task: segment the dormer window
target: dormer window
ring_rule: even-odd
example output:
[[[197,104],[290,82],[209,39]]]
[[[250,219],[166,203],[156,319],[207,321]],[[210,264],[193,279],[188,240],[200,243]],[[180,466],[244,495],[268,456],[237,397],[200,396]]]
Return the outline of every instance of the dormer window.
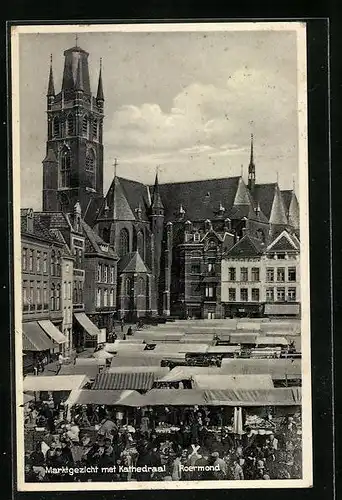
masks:
[[[194,240],[195,242],[199,242],[200,240],[200,234],[199,232],[195,232],[194,235]]]

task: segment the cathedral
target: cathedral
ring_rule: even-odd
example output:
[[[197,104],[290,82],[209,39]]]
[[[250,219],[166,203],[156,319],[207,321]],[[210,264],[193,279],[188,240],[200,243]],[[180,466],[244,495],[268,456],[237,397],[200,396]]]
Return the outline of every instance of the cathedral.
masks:
[[[92,93],[89,74],[88,53],[77,45],[64,52],[64,69],[61,90],[55,88],[51,61],[47,92],[47,130],[46,155],[43,161],[43,188],[42,211],[35,215],[48,230],[68,230],[68,221],[79,217],[79,225],[69,227],[84,243],[82,260],[76,267],[83,271],[83,292],[85,311],[99,327],[110,329],[110,316],[135,320],[139,317],[164,316],[218,318],[224,315],[221,303],[221,257],[246,236],[265,248],[284,231],[299,237],[299,205],[294,190],[281,190],[278,183],[257,184],[252,135],[247,184],[241,176],[186,182],[160,183],[157,174],[153,185],[148,185],[115,175],[107,192],[103,193],[103,123],[105,104],[105,96],[100,63],[96,93]],[[111,281],[107,273],[107,267],[113,271]],[[72,254],[77,255],[74,248],[70,248]],[[105,283],[112,283],[109,289]]]

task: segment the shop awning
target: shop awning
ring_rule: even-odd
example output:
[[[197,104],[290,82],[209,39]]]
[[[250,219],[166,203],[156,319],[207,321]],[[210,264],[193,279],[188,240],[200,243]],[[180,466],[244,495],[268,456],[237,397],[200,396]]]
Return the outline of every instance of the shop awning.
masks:
[[[279,388],[255,390],[209,390],[205,391],[204,396],[206,404],[218,406],[243,406],[247,407],[266,406],[301,406],[301,388],[297,387],[292,387],[290,388]]]
[[[60,370],[58,374],[58,377],[65,375],[69,376],[70,375],[86,375],[90,380],[94,380],[98,374],[100,370],[100,369],[99,365],[92,364],[84,365],[75,365],[72,364],[68,365],[62,365]]]
[[[273,380],[294,379],[301,379],[301,359],[287,359],[283,358],[277,359],[245,359],[223,358],[221,365],[221,372],[231,375],[246,374],[254,375],[267,374],[271,375]]]
[[[206,390],[217,389],[252,390],[267,389],[271,389],[274,387],[272,379],[270,375],[231,375],[223,374],[213,375],[195,375],[193,378],[193,386],[195,389]]]
[[[287,346],[288,344],[288,340],[284,337],[278,336],[272,337],[274,336],[259,336],[257,340],[257,346],[268,346],[266,345],[275,346]]]
[[[43,330],[39,325],[37,321],[30,322],[22,323],[23,333],[23,350],[28,351],[43,351],[53,349],[56,347],[56,344],[47,336]]]
[[[125,389],[148,390],[152,388],[154,381],[159,377],[156,373],[152,371],[148,372],[113,373],[107,372],[98,374],[92,386],[92,390],[121,390]]]
[[[164,375],[163,377],[158,380],[161,382],[175,382],[185,380],[190,380],[196,375],[214,375],[220,373],[220,368],[216,367],[186,366],[177,366]]]
[[[265,314],[276,315],[299,315],[300,311],[300,308],[299,304],[265,304],[265,308],[264,312]]]
[[[24,391],[34,391],[36,392],[41,391],[67,391],[80,388],[84,386],[89,380],[86,375],[54,375],[50,376],[25,376],[23,384]]]
[[[91,321],[85,313],[75,313],[74,316],[77,321],[88,334],[92,337],[97,337],[97,336],[101,335],[101,333],[97,326]]]
[[[133,390],[90,390],[82,389],[80,390],[74,390],[70,393],[69,397],[65,403],[67,405],[70,407],[76,405],[85,405],[89,404],[100,405],[119,405],[124,404],[125,399],[129,396],[139,396],[139,393]]]
[[[135,356],[116,356],[112,358],[111,363],[111,367],[127,366],[132,367],[132,371],[136,366],[160,366],[163,358],[162,356],[146,356],[142,354]]]
[[[202,281],[202,283],[218,283],[220,282],[220,278],[217,276],[205,276]]]
[[[50,320],[42,320],[37,323],[42,327],[46,334],[59,344],[67,343],[67,339]]]
[[[182,406],[205,405],[204,391],[200,391],[193,389],[152,389],[147,393],[139,398],[136,402],[138,406]]]

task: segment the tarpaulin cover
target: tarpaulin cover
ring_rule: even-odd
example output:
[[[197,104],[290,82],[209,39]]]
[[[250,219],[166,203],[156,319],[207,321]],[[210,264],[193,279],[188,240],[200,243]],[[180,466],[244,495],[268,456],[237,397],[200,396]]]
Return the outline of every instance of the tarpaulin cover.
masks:
[[[91,337],[96,337],[101,335],[101,333],[97,326],[91,321],[85,313],[74,313],[74,315],[77,321]]]
[[[132,371],[136,366],[160,366],[163,358],[162,356],[147,356],[142,354],[138,356],[116,356],[112,358],[111,363],[111,367],[127,366],[132,367]]]
[[[101,349],[97,351],[96,350],[93,354],[93,357],[96,359],[102,359],[107,360],[105,359],[110,359],[115,355],[111,353],[106,351],[105,349]]]
[[[260,322],[238,322],[237,327],[238,330],[246,330],[251,332],[252,331],[258,331],[261,329],[261,325]]]
[[[238,359],[226,358],[222,360],[221,366],[221,370],[223,373],[236,375],[241,374],[249,374],[253,375],[264,374],[270,374],[273,380],[280,380],[288,378],[301,378],[301,359],[282,359],[284,358],[276,359]]]
[[[23,350],[30,351],[43,351],[53,349],[57,346],[45,333],[36,321],[31,321],[33,322],[22,323],[23,333]]]
[[[196,389],[200,389],[204,390],[209,389],[224,389],[247,390],[266,389],[270,389],[274,387],[272,379],[270,375],[228,375],[224,374],[214,375],[211,374],[207,375],[193,375],[193,387]]]
[[[115,340],[115,343],[118,344],[141,344],[143,343],[143,339],[132,337],[134,336],[127,336],[129,337],[125,340],[119,339]],[[107,343],[110,344],[112,343]]]
[[[179,343],[177,344],[158,344],[153,350],[154,352],[159,353],[173,353],[177,352],[184,353],[206,353],[209,346],[206,344],[200,344],[196,343],[192,344],[187,344]]]
[[[95,379],[99,372],[100,367],[96,364],[88,365],[76,365],[71,364],[67,365],[62,365],[60,370],[57,376],[59,377],[63,375],[85,375],[91,380]]]
[[[26,404],[34,400],[35,398],[33,394],[25,393],[23,395],[23,404]]]
[[[59,344],[62,344],[67,342],[67,338],[60,331],[51,321],[47,320],[42,320],[37,323],[41,326],[48,336],[52,338],[52,340],[53,340]]]
[[[177,366],[171,370],[163,377],[158,381],[163,382],[175,382],[185,380],[190,380],[196,375],[211,375],[220,374],[220,368],[216,367],[187,366]]]
[[[85,375],[62,375],[58,376],[54,375],[50,376],[31,376],[29,375],[24,378],[23,385],[24,391],[65,391],[82,388],[88,381],[89,383],[89,378]]]
[[[124,401],[127,396],[138,395],[140,394],[133,390],[88,390],[82,389],[80,390],[73,390],[70,394],[65,404],[69,406],[78,405],[94,404],[103,405],[119,405],[124,402]]]
[[[135,352],[140,352],[145,350],[146,346],[146,344],[140,343],[117,343],[116,341],[112,343],[107,343],[104,348],[106,351],[111,353],[125,351],[130,352],[134,351]]]
[[[292,406],[301,405],[301,388],[297,387],[293,387],[289,388],[280,388],[253,390],[205,390],[205,400],[208,405],[229,406]]]
[[[182,333],[167,333],[155,331],[156,332],[149,332],[139,331],[134,334],[134,337],[139,339],[143,339],[146,343],[153,343],[153,341],[158,341],[167,340],[171,342],[177,342],[182,338],[184,334]]]
[[[154,372],[134,372],[117,373],[103,372],[97,375],[92,385],[92,389],[97,390],[121,390],[125,389],[148,390],[152,388],[154,382],[159,376]]]

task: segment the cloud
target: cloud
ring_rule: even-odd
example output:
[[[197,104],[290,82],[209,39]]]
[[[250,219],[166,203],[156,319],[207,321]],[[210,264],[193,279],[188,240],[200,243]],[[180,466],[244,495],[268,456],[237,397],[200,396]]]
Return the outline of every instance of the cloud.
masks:
[[[171,108],[167,113],[156,103],[145,103],[141,105],[123,105],[113,114],[105,140],[124,155],[131,151],[138,151],[143,154],[154,154],[171,151],[175,154],[193,154],[208,153],[228,155],[237,150],[248,147],[248,138],[250,131],[254,129],[260,145],[281,145],[286,135],[287,141],[297,136],[293,129],[293,116],[296,112],[296,90],[294,86],[276,73],[270,74],[265,72],[245,69],[238,70],[226,80],[225,85],[220,86],[196,82],[189,85],[174,97]]]

